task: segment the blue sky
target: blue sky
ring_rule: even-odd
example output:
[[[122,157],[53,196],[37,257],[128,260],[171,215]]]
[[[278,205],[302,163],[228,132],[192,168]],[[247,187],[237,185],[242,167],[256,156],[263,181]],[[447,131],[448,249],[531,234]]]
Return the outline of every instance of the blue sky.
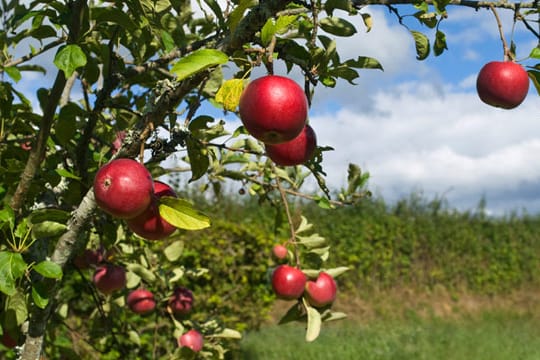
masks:
[[[492,108],[482,103],[477,97],[475,87],[476,74],[486,62],[502,59],[502,48],[494,16],[490,11],[448,6],[449,17],[440,28],[446,33],[449,50],[439,57],[431,56],[424,61],[417,61],[412,36],[384,6],[370,6],[362,9],[373,16],[373,29],[367,33],[360,17],[347,18],[357,26],[358,32],[354,37],[336,39],[341,59],[354,58],[360,55],[374,57],[383,64],[385,71],[361,70],[356,87],[342,81],[333,89],[318,87],[310,111],[310,122],[317,134],[320,145],[334,147],[335,151],[327,153],[323,164],[328,174],[328,183],[335,189],[345,184],[348,162],[356,163],[371,174],[370,189],[390,202],[406,197],[413,191],[422,192],[428,199],[444,195],[452,208],[473,209],[482,197],[486,197],[488,210],[495,215],[526,209],[532,213],[540,211],[540,98],[532,86],[528,97],[520,107],[511,111]],[[525,58],[538,41],[521,24],[516,30],[514,39],[517,44],[518,58]],[[509,11],[499,10],[505,33],[509,41],[513,14]],[[18,84],[18,88],[34,89],[36,83],[42,83],[39,75],[28,76]],[[412,19],[407,22],[411,29],[425,31],[433,42],[433,32]],[[54,52],[50,52],[39,62],[52,69]],[[240,121],[229,117],[229,126],[234,129]],[[414,9],[399,6],[402,14],[413,13]],[[292,78],[302,81],[299,73],[291,73]],[[276,73],[286,74],[284,68],[277,66]],[[525,61],[531,66],[539,61]],[[17,51],[25,52],[22,44]],[[214,108],[211,113],[221,116]]]

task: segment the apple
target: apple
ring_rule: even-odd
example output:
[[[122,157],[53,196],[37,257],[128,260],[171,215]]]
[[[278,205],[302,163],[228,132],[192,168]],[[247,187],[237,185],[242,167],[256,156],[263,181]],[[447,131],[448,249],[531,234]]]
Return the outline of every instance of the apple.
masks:
[[[115,217],[125,219],[133,218],[143,212],[150,206],[153,192],[153,182],[150,172],[140,163],[132,159],[123,158],[114,160],[100,168],[96,174],[94,181],[94,191],[96,203],[101,209]]]
[[[277,297],[286,300],[298,299],[303,293],[307,278],[305,274],[300,269],[285,264],[277,267],[272,274],[272,286]]]
[[[159,199],[163,196],[170,196],[175,197],[177,196],[173,189],[168,185],[159,181],[154,181],[154,193],[152,202],[148,208],[142,213],[134,218],[130,219],[126,221],[129,228],[138,235],[149,240],[157,240],[162,239],[172,234],[177,229],[161,217],[159,211]]]
[[[293,139],[301,132],[305,125],[308,113],[308,103],[303,89],[294,81],[286,77],[273,75],[269,75],[253,80],[244,90],[239,101],[239,115],[244,126],[251,135],[264,143],[273,144],[285,142]]]
[[[186,347],[190,348],[193,352],[198,352],[202,349],[204,344],[204,340],[202,334],[195,329],[191,329],[179,337],[178,341],[179,347]]]
[[[193,293],[188,289],[184,287],[177,287],[174,291],[173,295],[168,299],[168,304],[171,310],[174,314],[185,315],[189,314],[192,309],[194,300]]]
[[[109,264],[103,265],[97,267],[94,273],[93,277],[93,281],[97,289],[102,293],[107,295],[117,290],[123,289],[126,284],[126,273],[124,268],[120,266]]]
[[[156,303],[153,293],[147,290],[143,289],[137,289],[129,293],[126,300],[127,304],[131,311],[138,314],[147,314],[155,309]]]
[[[285,166],[293,166],[302,164],[311,159],[316,148],[317,144],[316,135],[311,126],[306,125],[302,131],[297,137],[290,141],[278,144],[266,144],[266,155],[278,165]]]
[[[117,131],[116,134],[115,140],[111,143],[112,148],[111,150],[112,154],[116,154],[121,147],[126,136],[126,131]]]
[[[18,341],[13,337],[4,329],[4,331],[2,337],[1,336],[0,341],[2,344],[3,345],[8,348],[13,348],[17,346],[18,345]]]
[[[325,272],[320,272],[316,280],[317,281],[307,281],[305,288],[305,295],[307,300],[312,306],[317,307],[323,307],[327,305],[331,304],[335,301],[337,290],[337,286],[335,281],[332,276]]]
[[[286,247],[280,244],[275,244],[272,250],[274,257],[280,260],[282,260],[286,258],[288,254],[288,251]]]
[[[529,78],[527,73],[521,65],[511,61],[492,61],[483,66],[478,75],[476,85],[478,94],[481,100],[487,104],[505,109],[511,109],[516,107],[522,103],[528,93],[529,85]]]
[[[104,261],[104,255],[102,250],[85,249],[81,254],[77,255],[73,261],[75,266],[80,269],[83,270],[97,265]]]

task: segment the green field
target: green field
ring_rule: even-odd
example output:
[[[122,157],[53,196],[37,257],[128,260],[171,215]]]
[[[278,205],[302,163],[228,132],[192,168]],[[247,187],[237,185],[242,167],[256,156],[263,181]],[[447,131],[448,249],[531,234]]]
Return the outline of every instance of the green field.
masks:
[[[241,353],[236,359],[254,360],[317,359],[364,360],[378,359],[415,360],[540,360],[540,319],[531,316],[500,313],[487,313],[466,319],[423,319],[413,316],[408,319],[396,320],[375,320],[365,324],[361,324],[346,320],[323,328],[321,335],[314,343],[304,343],[302,325],[273,326],[265,327],[260,331],[247,334],[241,344]]]

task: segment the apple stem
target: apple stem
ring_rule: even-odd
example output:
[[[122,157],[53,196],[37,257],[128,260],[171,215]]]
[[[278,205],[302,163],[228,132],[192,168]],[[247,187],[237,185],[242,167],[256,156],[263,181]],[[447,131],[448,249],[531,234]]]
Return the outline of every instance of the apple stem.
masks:
[[[300,257],[298,251],[298,247],[295,241],[296,237],[296,234],[293,221],[287,199],[285,191],[282,186],[279,176],[275,170],[275,164],[272,164],[272,169],[276,177],[276,182],[285,210],[289,227],[291,234],[291,238],[289,242],[291,243],[294,249],[294,254],[296,261],[296,267],[300,268]]]
[[[274,74],[273,67],[273,53],[276,45],[277,39],[275,35],[271,39],[270,43],[266,49],[266,53],[267,57],[265,64],[269,75],[273,75]]]
[[[503,60],[506,61],[513,60],[513,58],[510,51],[505,38],[503,30],[502,23],[494,5],[490,3],[490,8],[494,15],[497,23],[500,37],[501,40],[503,45]]]

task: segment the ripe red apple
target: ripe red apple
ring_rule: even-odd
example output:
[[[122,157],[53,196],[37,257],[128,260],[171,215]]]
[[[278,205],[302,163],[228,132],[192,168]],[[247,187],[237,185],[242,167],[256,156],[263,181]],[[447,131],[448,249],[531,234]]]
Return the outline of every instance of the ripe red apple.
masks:
[[[478,95],[483,102],[490,105],[506,109],[511,109],[516,107],[522,103],[528,93],[529,85],[529,78],[527,73],[521,65],[511,61],[494,61],[486,64],[479,72],[476,83]]]
[[[161,217],[159,211],[159,199],[163,196],[170,196],[175,197],[177,196],[173,189],[168,185],[159,181],[154,181],[154,194],[151,205],[142,213],[134,218],[127,220],[128,227],[135,233],[140,236],[149,240],[157,240],[162,239],[172,234],[177,229]]]
[[[179,347],[186,347],[190,348],[193,352],[198,352],[202,349],[204,344],[204,340],[202,334],[195,329],[191,329],[179,337],[178,341]]]
[[[302,131],[297,137],[290,141],[278,144],[267,144],[265,147],[267,156],[278,165],[285,166],[291,166],[303,164],[311,158],[316,148],[316,135],[313,129],[307,124]]]
[[[270,75],[253,80],[244,90],[239,101],[239,111],[240,117],[247,131],[254,137],[266,143],[274,144],[292,140],[301,132],[305,125],[308,113],[308,106],[307,99],[303,90],[297,83],[287,77]]]
[[[132,159],[127,159],[123,158],[114,160],[105,165],[98,170],[94,180],[94,190],[96,203],[101,209],[115,217],[125,219],[133,218],[146,210],[151,203],[153,191],[153,182],[150,172],[140,163]]]
[[[123,289],[126,284],[126,273],[124,268],[120,266],[109,264],[98,267],[95,271],[93,277],[93,281],[97,289],[102,293],[107,295],[117,290]]]
[[[1,336],[0,341],[2,344],[3,345],[8,348],[13,348],[17,346],[18,345],[18,341],[13,337],[4,329],[4,331],[2,337]]]
[[[82,270],[87,269],[93,266],[96,266],[101,263],[104,259],[104,255],[102,250],[100,249],[95,250],[91,249],[85,249],[82,253],[76,256],[73,261],[76,267]]]
[[[286,258],[288,254],[288,251],[286,247],[280,244],[275,244],[272,250],[274,257],[280,260],[282,260]]]
[[[126,300],[127,304],[131,311],[138,314],[147,314],[155,309],[156,303],[153,293],[147,290],[143,289],[138,289],[129,293]]]
[[[307,281],[305,288],[305,293],[307,301],[314,307],[322,307],[333,303],[336,297],[337,290],[337,286],[335,281],[332,276],[325,272],[320,272],[316,281]]]
[[[168,299],[168,304],[172,312],[176,314],[182,315],[186,315],[190,313],[192,309],[194,300],[193,293],[188,289],[184,287],[177,287],[174,291],[173,295]]]
[[[305,274],[298,268],[287,265],[280,265],[273,271],[272,278],[272,286],[275,293],[279,298],[286,300],[291,300],[299,298],[303,293],[307,278]]]

